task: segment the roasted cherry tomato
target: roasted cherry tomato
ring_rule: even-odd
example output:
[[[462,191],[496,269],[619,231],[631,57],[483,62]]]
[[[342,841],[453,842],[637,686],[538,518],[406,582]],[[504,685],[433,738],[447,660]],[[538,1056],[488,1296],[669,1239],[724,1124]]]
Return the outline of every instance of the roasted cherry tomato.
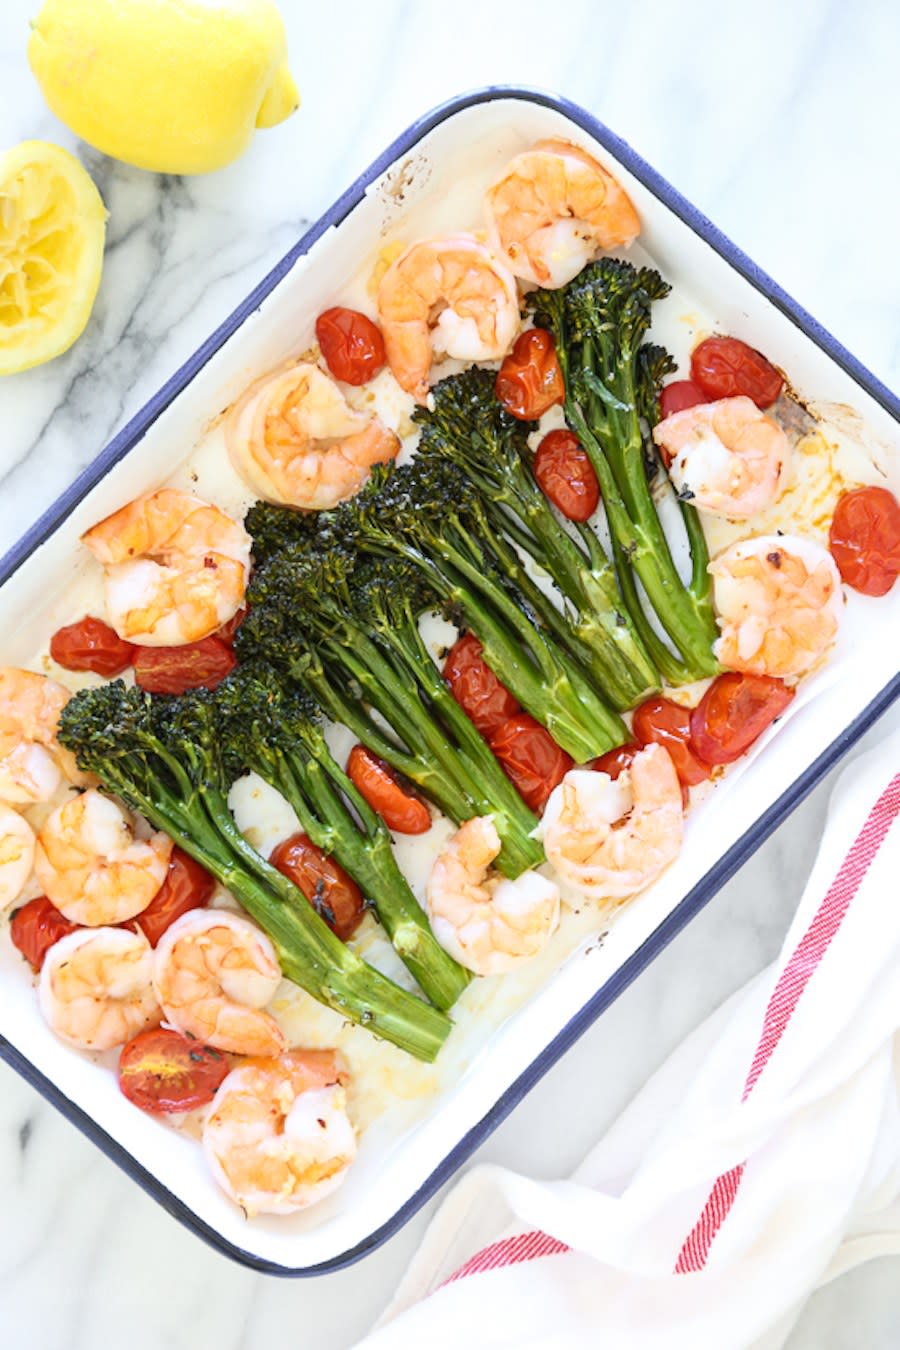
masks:
[[[744,395],[750,397],[759,408],[768,408],[780,396],[784,382],[782,376],[763,355],[739,339],[728,337],[712,337],[703,341],[694,349],[691,359],[691,380],[701,390],[709,401]]]
[[[698,758],[708,765],[726,764],[738,759],[749,748],[768,726],[782,714],[794,696],[794,690],[775,677],[750,673],[726,672],[714,680],[691,715],[690,747]]]
[[[355,882],[332,857],[325,855],[304,833],[296,833],[280,843],[271,854],[269,861],[301,890],[316,911],[341,940],[346,941],[357,928],[365,912],[365,902],[362,892]]]
[[[483,659],[481,642],[473,635],[467,634],[457,641],[448,654],[443,669],[443,675],[456,699],[480,733],[487,738],[500,729],[509,718],[520,711],[520,706]]]
[[[675,413],[709,401],[707,395],[695,384],[690,380],[677,380],[664,385],[659,396],[659,415],[662,420]]]
[[[510,354],[505,357],[497,374],[495,389],[497,398],[510,414],[521,420],[532,420],[538,418],[552,406],[563,401],[565,394],[564,381],[557,357],[553,336],[546,330],[535,328],[522,333],[517,339]]]
[[[600,491],[595,471],[587,454],[575,434],[567,429],[557,429],[548,433],[541,441],[534,458],[534,475],[544,494],[563,515],[572,521],[585,522],[593,515],[599,503]]]
[[[690,745],[691,731],[691,710],[661,696],[655,696],[646,700],[635,709],[633,716],[633,734],[641,746],[656,743],[663,745],[670,754],[680,782],[687,787],[693,786],[707,779],[710,773],[709,765],[701,762],[693,752]]]
[[[249,612],[249,606],[245,604],[236,612],[234,616],[218,629],[213,636],[230,647],[233,645],[236,633]]]
[[[229,645],[214,635],[193,643],[172,647],[140,647],[134,659],[135,682],[145,691],[157,694],[180,694],[189,689],[200,688],[214,689],[237,665],[237,661]]]
[[[323,312],[318,318],[315,326],[316,338],[329,371],[338,379],[355,386],[361,385],[376,376],[385,364],[385,349],[382,334],[374,322],[362,313],[342,307],[333,307]]]
[[[352,748],[347,764],[347,774],[372,809],[380,815],[390,830],[401,834],[415,835],[427,832],[431,825],[431,817],[426,805],[419,797],[403,788],[389,765],[362,745],[358,744]]]
[[[611,779],[616,780],[624,769],[629,768],[634,758],[644,747],[635,741],[616,748],[595,759],[589,767],[595,771],[607,773]],[[689,794],[688,789],[682,781],[681,786],[682,805],[686,809],[689,804]]]
[[[606,773],[613,780],[617,779],[623,770],[629,767],[635,756],[642,747],[636,742],[630,742],[613,749],[592,761],[589,767],[594,771]]]
[[[878,597],[890,591],[900,570],[900,503],[886,488],[870,486],[846,492],[838,502],[830,529],[829,546],[842,578],[849,586],[864,594]]]
[[[539,812],[544,806],[550,794],[574,764],[574,760],[556,744],[549,732],[527,713],[521,712],[510,718],[490,738],[491,749],[527,805],[532,811]]]
[[[156,947],[162,935],[175,920],[188,911],[207,904],[215,888],[215,877],[176,845],[172,853],[167,874],[162,886],[148,907],[133,919],[120,926],[142,931],[152,946]]]
[[[198,1108],[212,1101],[218,1088],[231,1069],[224,1053],[193,1038],[165,1028],[157,1027],[140,1033],[122,1048],[118,1068],[119,1086],[127,1099],[143,1110],[156,1113],[181,1112]]]
[[[31,900],[14,912],[10,925],[10,935],[13,943],[29,962],[36,973],[41,969],[46,953],[61,938],[79,929],[81,925],[69,921],[52,903],[45,895]]]
[[[106,677],[118,675],[132,664],[137,648],[119,637],[113,629],[101,620],[91,616],[87,616],[81,620],[58,629],[53,635],[50,642],[50,654],[54,661],[66,669],[74,671],[90,671]]]

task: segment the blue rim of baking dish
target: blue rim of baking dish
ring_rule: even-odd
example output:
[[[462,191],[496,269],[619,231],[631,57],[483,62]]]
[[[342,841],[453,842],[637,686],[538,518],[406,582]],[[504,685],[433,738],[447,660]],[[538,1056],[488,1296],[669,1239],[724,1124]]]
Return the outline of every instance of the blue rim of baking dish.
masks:
[[[214,1248],[242,1264],[263,1273],[298,1278],[328,1273],[352,1264],[394,1235],[443,1185],[553,1065],[730,878],[900,694],[900,674],[891,681],[739,839],[565,1027],[442,1160],[423,1184],[385,1223],[352,1248],[324,1262],[306,1267],[283,1267],[232,1244],[204,1222],[4,1038],[0,1037],[0,1056],[169,1213]],[[109,443],[73,483],[0,561],[0,585],[4,584],[35,549],[47,539],[93,487],[139,442],[150,426],[328,228],[339,225],[390,165],[449,117],[469,107],[501,99],[517,99],[559,111],[596,140],[817,345],[899,423],[900,401],[709,221],[624,142],[585,110],[561,96],[517,86],[488,86],[456,97],[425,114],[396,139],[323,215],[246,298]]]

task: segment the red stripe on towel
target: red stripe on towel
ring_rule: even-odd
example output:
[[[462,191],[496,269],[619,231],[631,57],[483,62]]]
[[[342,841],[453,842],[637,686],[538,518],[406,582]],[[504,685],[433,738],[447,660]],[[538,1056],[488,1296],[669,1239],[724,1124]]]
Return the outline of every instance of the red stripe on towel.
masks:
[[[440,1287],[470,1275],[567,1251],[569,1247],[564,1243],[538,1230],[534,1230],[498,1241],[478,1251],[444,1281]]]
[[[767,1006],[762,1031],[745,1084],[741,1100],[746,1100],[782,1037],[806,987],[843,922],[850,905],[900,809],[900,777],[898,773],[878,799],[840,867],[819,908],[780,976]],[[683,1245],[675,1267],[676,1274],[701,1271],[705,1265],[713,1239],[727,1216],[736,1197],[745,1166],[741,1164],[718,1177],[696,1224]]]
[[[762,1031],[746,1081],[742,1101],[750,1094],[784,1033],[805,988],[840,927],[850,905],[900,809],[900,777],[898,773],[878,799],[840,867],[817,912],[779,978],[766,1009]],[[718,1178],[695,1226],[687,1238],[675,1266],[676,1273],[689,1273],[703,1269],[714,1237],[727,1216],[737,1194],[746,1164],[740,1164]],[[537,1229],[498,1241],[476,1252],[444,1281],[440,1288],[467,1276],[571,1250],[567,1245]]]

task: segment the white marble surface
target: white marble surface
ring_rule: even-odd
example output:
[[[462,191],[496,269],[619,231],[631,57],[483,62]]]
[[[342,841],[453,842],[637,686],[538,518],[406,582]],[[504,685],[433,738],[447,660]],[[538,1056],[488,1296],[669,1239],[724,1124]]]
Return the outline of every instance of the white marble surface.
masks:
[[[492,4],[488,1],[316,5],[282,0],[304,108],[288,125],[262,134],[242,162],[208,179],[162,179],[117,165],[79,146],[111,212],[105,273],[88,332],[71,352],[49,365],[0,383],[0,545],[9,545],[369,160],[418,113],[456,92],[484,83],[534,84],[564,92],[605,120],[696,203],[889,385],[900,377],[897,323],[900,283],[894,259],[900,218],[897,173],[900,85],[896,70],[900,17],[893,0],[861,0],[853,6],[816,0],[757,0],[753,7],[659,0]],[[128,1343],[132,1350],[257,1350],[277,1344],[304,1350],[346,1350],[373,1320],[421,1237],[427,1209],[378,1252],[346,1272],[303,1283],[279,1282],[233,1266],[180,1228],[10,1071],[0,1066],[0,1320],[5,1345],[22,1350],[89,1350]],[[824,784],[542,1083],[477,1154],[545,1177],[565,1173],[668,1051],[700,1018],[775,954],[814,853],[829,787]],[[881,1261],[813,1297],[793,1336],[790,1350],[884,1350],[897,1344],[900,1309],[896,1267]],[[46,108],[24,62],[27,20],[38,0],[6,0],[0,11],[0,148],[32,136],[74,145]]]

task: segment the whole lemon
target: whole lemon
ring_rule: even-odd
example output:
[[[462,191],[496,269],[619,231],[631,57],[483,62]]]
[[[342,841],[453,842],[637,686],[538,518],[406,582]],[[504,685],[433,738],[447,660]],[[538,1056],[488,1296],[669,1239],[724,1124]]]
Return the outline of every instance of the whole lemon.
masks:
[[[280,13],[270,0],[47,0],[33,23],[28,46],[28,60],[51,110],[78,136],[108,155],[147,170],[180,174],[204,173],[226,166],[246,149],[256,128],[271,127],[291,115],[300,101],[287,64],[286,36]]]

